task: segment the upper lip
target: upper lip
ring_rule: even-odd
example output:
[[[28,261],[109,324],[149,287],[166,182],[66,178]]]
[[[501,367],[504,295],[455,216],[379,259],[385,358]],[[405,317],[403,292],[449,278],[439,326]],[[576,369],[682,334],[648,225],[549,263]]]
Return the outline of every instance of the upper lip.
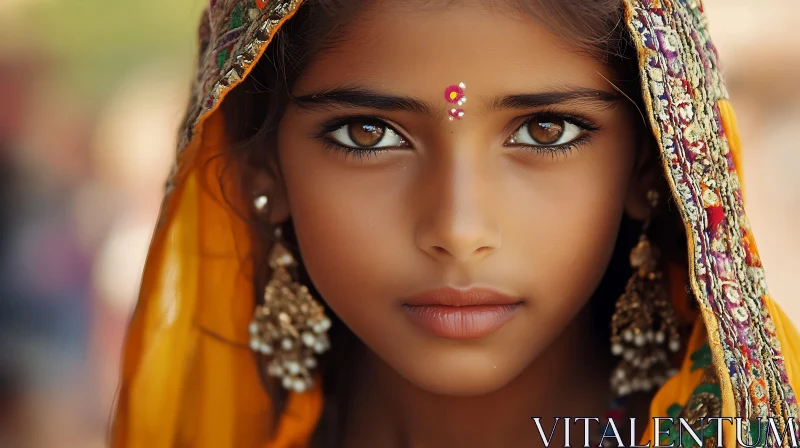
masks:
[[[404,305],[415,306],[449,306],[456,307],[489,305],[513,305],[521,302],[521,300],[502,293],[498,291],[486,288],[471,288],[467,289],[445,288],[430,290],[414,296],[406,301]]]

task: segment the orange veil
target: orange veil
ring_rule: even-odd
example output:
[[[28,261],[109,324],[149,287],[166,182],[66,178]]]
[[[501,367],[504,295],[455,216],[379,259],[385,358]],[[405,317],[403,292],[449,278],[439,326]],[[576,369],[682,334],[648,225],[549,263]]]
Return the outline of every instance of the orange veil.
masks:
[[[245,78],[281,26],[301,7],[302,0],[213,0],[202,22],[199,67],[174,169],[169,180],[161,217],[152,241],[137,307],[126,338],[119,393],[111,433],[111,446],[118,448],[214,447],[305,447],[323,409],[320,388],[301,394],[291,393],[287,407],[275,424],[269,399],[260,380],[256,360],[249,350],[247,329],[254,306],[251,281],[252,267],[247,254],[251,241],[245,224],[226,206],[216,174],[220,168],[218,155],[228,144],[225,126],[218,108],[228,92]],[[637,46],[646,113],[662,154],[663,166],[686,229],[690,258],[688,272],[673,273],[681,285],[676,302],[687,298],[683,286],[687,277],[700,311],[680,371],[658,390],[651,404],[652,417],[680,416],[691,419],[706,416],[741,417],[748,421],[761,417],[775,417],[782,427],[799,413],[794,389],[800,386],[800,337],[768,293],[763,270],[744,209],[737,169],[741,168],[736,124],[699,0],[620,0],[625,2],[627,25]],[[735,447],[735,432],[725,431],[724,447]]]

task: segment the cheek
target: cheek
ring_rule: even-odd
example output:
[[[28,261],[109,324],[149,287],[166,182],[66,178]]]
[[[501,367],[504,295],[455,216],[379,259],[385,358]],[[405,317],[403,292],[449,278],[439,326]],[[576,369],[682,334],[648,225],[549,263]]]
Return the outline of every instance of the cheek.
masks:
[[[355,167],[342,168],[344,155],[325,152],[307,142],[293,142],[290,136],[279,147],[293,149],[281,152],[281,165],[289,200],[290,209],[304,265],[319,292],[333,309],[356,333],[360,333],[360,321],[388,311],[387,307],[367,298],[379,297],[383,299],[397,298],[407,267],[408,241],[397,236],[410,234],[412,226],[409,215],[403,212],[403,175],[395,170],[375,172]]]
[[[515,246],[518,263],[528,267],[529,274],[520,278],[526,279],[525,289],[531,293],[536,305],[567,317],[576,313],[587,301],[596,288],[605,272],[614,248],[628,190],[633,160],[633,147],[614,145],[615,140],[608,136],[569,158],[559,167],[555,161],[552,171],[530,181],[523,199],[507,208],[514,211],[508,218],[506,239]],[[523,206],[524,198],[532,198]]]

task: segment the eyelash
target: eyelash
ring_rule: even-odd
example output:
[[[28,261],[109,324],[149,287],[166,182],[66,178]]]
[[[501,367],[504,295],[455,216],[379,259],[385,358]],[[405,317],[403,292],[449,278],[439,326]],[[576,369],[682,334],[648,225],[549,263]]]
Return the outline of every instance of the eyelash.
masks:
[[[572,151],[578,149],[589,142],[593,133],[603,128],[581,115],[550,109],[545,109],[521,118],[521,123],[516,125],[512,129],[515,131],[537,119],[544,121],[548,119],[555,120],[563,120],[579,127],[584,131],[581,135],[570,142],[565,144],[548,146],[546,145],[537,145],[515,144],[516,147],[524,150],[533,152],[543,156],[549,156],[553,158],[568,154]]]
[[[521,118],[521,123],[511,129],[517,130],[537,119],[557,119],[569,122],[583,129],[584,133],[569,143],[553,146],[516,144],[515,147],[547,156],[557,157],[568,153],[588,143],[593,132],[603,129],[584,117],[575,114],[552,110],[543,110]],[[392,150],[392,148],[354,148],[340,144],[326,136],[355,120],[364,119],[378,121],[393,129],[399,135],[403,136],[395,127],[391,125],[384,119],[374,116],[352,116],[334,120],[323,125],[320,131],[313,136],[322,141],[323,145],[326,150],[344,153],[346,157],[355,157],[358,161]]]
[[[323,125],[320,131],[312,137],[320,139],[325,150],[336,152],[344,153],[346,157],[354,157],[360,161],[365,158],[374,157],[381,153],[392,150],[392,148],[355,148],[343,145],[328,137],[329,134],[356,120],[372,120],[380,122],[393,129],[397,134],[403,136],[397,130],[384,119],[374,116],[351,116],[349,117],[336,119]]]
[[[323,138],[322,142],[325,150],[336,152],[344,153],[346,157],[352,157],[360,161],[366,158],[377,156],[378,154],[392,150],[391,148],[360,148],[358,149],[342,145],[330,139]]]

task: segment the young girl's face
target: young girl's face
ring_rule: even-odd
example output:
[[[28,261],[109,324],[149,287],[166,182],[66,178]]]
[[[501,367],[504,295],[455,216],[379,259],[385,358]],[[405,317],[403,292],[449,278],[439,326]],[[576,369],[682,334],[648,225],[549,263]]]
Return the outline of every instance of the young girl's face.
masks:
[[[387,0],[370,3],[334,43],[314,59],[291,93],[298,100],[289,106],[279,129],[279,158],[290,209],[305,265],[322,297],[365,344],[410,382],[436,393],[467,395],[486,393],[507,384],[559,337],[589,299],[604,274],[614,246],[622,214],[643,196],[636,185],[639,150],[633,115],[609,82],[615,74],[600,62],[573,51],[530,17],[475,1],[452,6]],[[466,99],[460,106],[446,101],[446,90],[463,82]],[[463,116],[450,120],[452,109],[463,109]]]

